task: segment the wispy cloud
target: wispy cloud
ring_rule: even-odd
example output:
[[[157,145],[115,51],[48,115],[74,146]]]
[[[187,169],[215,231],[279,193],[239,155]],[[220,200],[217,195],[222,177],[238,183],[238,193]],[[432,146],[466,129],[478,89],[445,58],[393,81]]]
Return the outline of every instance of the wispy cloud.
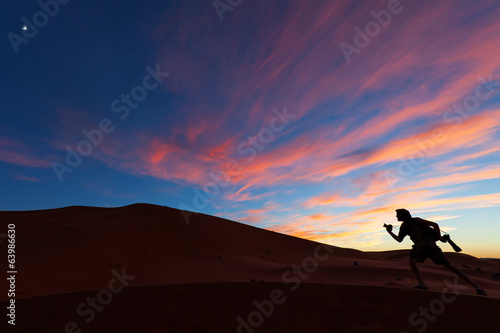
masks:
[[[14,179],[23,181],[36,182],[41,182],[43,181],[34,177],[30,177],[26,176],[22,173],[21,173],[14,175]]]
[[[391,23],[350,63],[346,63],[338,43],[354,39],[354,27],[363,25],[370,16],[370,11],[382,9],[388,2],[382,0],[374,2],[320,1],[313,6],[303,1],[267,2],[265,10],[240,10],[232,15],[233,29],[224,29],[214,24],[202,9],[181,6],[166,13],[160,25],[151,30],[151,40],[158,42],[158,60],[172,73],[162,88],[178,98],[167,118],[146,128],[134,124],[126,131],[118,128],[92,156],[112,168],[135,175],[149,176],[200,189],[222,177],[229,182],[212,207],[238,206],[239,213],[226,209],[227,213],[247,223],[271,224],[273,229],[302,237],[326,241],[353,240],[358,237],[371,244],[378,243],[378,226],[401,206],[442,216],[457,205],[464,209],[490,207],[498,203],[498,195],[479,190],[473,195],[457,194],[456,185],[500,178],[500,167],[490,159],[500,151],[497,144],[500,125],[499,92],[482,85],[480,77],[498,77],[500,73],[499,5],[493,0],[473,4],[449,0],[434,2],[406,2],[404,12],[392,18]],[[273,116],[272,108],[286,106],[298,118],[249,162],[238,148],[241,143],[255,138]],[[423,162],[412,175],[401,180],[393,189],[384,177],[385,172],[394,172],[399,162],[410,157],[413,152],[419,152]],[[453,107],[478,89],[489,98],[467,114],[453,112]],[[66,124],[88,123],[83,114],[68,112],[63,120]],[[45,164],[16,155],[10,147],[5,159],[33,165]],[[70,139],[76,130],[69,125],[55,133]],[[373,232],[373,242],[362,237]],[[236,162],[240,170],[229,167]],[[291,186],[298,190],[287,194]]]
[[[6,162],[17,165],[22,166],[37,168],[45,168],[50,167],[50,163],[46,161],[39,158],[39,154],[31,147],[21,141],[17,139],[8,138],[0,136],[0,160]]]

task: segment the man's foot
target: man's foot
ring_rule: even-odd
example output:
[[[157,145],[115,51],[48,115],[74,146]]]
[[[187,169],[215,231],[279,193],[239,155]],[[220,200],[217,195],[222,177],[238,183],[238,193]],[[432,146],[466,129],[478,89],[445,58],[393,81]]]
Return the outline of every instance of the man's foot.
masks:
[[[427,286],[423,285],[418,285],[414,287],[411,288],[413,289],[428,290]]]
[[[481,288],[478,288],[476,291],[478,296],[479,295],[487,296],[487,294],[485,290]]]

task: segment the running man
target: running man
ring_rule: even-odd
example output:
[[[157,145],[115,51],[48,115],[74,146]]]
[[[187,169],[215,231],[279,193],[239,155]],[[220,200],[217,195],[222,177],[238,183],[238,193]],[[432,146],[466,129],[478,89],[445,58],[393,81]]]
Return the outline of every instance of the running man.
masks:
[[[414,289],[428,289],[423,280],[419,269],[416,263],[423,263],[427,258],[431,258],[434,263],[438,265],[442,265],[454,273],[474,288],[478,295],[487,295],[484,289],[475,284],[469,276],[459,269],[450,263],[444,255],[442,251],[436,244],[437,240],[443,241],[439,227],[437,223],[429,221],[416,217],[412,217],[409,211],[405,209],[397,209],[396,213],[397,220],[403,222],[400,228],[399,234],[395,235],[392,231],[392,225],[387,225],[386,230],[396,241],[401,242],[408,235],[414,244],[409,254],[409,261],[411,268],[419,283]]]

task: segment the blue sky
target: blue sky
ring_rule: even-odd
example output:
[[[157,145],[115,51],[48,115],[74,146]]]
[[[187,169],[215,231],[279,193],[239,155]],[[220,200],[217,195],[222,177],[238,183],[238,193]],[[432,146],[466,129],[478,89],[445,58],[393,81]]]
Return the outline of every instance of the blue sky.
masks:
[[[300,1],[244,1],[219,14],[211,1],[77,2],[60,3],[48,0],[45,12],[40,3],[23,1],[7,4],[0,25],[4,37],[0,56],[1,112],[0,134],[1,210],[27,210],[79,205],[115,207],[137,202],[146,202],[211,214],[300,237],[368,251],[410,247],[409,241],[398,245],[381,228],[382,223],[395,222],[394,209],[405,207],[418,216],[439,222],[470,255],[500,257],[500,247],[494,236],[498,234],[500,158],[499,138],[500,118],[500,41],[499,4],[495,2],[443,1],[437,3],[409,1],[316,1],[314,6]]]

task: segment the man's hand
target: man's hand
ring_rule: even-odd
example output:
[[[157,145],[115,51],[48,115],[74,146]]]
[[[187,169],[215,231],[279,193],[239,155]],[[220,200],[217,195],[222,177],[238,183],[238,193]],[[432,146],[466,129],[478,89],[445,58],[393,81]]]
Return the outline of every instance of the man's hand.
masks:
[[[395,235],[392,231],[393,227],[390,223],[389,225],[385,224],[382,226],[385,227],[387,231],[396,241],[401,242],[402,242],[405,237],[405,234],[401,234],[401,229],[400,231],[400,235]]]

